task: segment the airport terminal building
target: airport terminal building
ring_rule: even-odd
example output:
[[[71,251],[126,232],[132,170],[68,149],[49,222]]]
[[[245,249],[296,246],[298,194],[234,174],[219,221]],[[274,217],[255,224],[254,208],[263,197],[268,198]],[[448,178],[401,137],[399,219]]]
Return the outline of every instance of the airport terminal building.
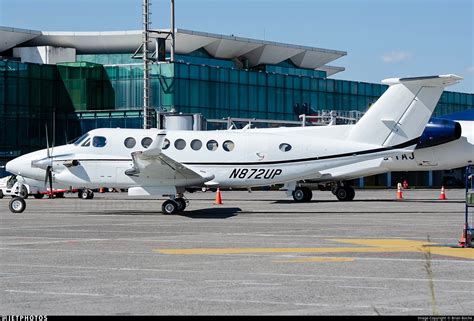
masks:
[[[0,165],[17,156],[46,147],[45,123],[51,133],[54,126],[55,145],[60,145],[94,128],[104,127],[143,128],[143,65],[140,60],[132,57],[141,43],[142,31],[100,32],[46,32],[5,27],[0,28]],[[156,61],[150,65],[150,104],[154,118],[152,125],[157,126],[158,114],[172,111],[189,114],[202,114],[206,119],[239,118],[251,118],[284,121],[297,121],[300,114],[313,114],[323,110],[350,111],[364,112],[388,87],[380,84],[332,79],[331,76],[345,69],[332,63],[348,53],[338,50],[318,48],[231,36],[176,29],[176,48],[174,61]],[[444,91],[433,116],[440,116],[469,111],[474,112],[474,94]],[[412,185],[429,186],[444,184],[444,173],[420,173],[403,174]],[[397,185],[393,176],[384,174],[365,179],[365,185]],[[170,43],[166,39],[166,51],[170,50]],[[155,45],[152,41],[149,50],[153,52]]]

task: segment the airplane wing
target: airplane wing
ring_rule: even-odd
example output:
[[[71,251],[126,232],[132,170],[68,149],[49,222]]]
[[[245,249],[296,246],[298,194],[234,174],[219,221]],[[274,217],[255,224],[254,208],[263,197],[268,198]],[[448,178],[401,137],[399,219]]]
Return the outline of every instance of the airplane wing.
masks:
[[[125,172],[126,175],[140,177],[145,177],[149,179],[155,179],[161,183],[166,182],[180,181],[180,185],[186,185],[201,184],[213,179],[215,175],[202,171],[197,172],[187,167],[183,164],[162,153],[162,148],[161,150],[166,133],[161,132],[158,133],[156,138],[146,151],[139,151],[131,153],[134,166]]]
[[[320,172],[321,176],[317,180],[321,182],[345,180],[353,179],[364,176],[374,175],[386,172],[386,169],[382,165],[383,161],[383,157],[375,159],[367,160],[355,163],[337,167],[327,169]]]

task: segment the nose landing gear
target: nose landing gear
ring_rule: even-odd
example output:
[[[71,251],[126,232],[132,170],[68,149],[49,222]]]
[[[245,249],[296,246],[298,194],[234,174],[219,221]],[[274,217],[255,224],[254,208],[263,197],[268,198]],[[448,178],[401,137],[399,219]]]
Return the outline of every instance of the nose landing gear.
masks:
[[[15,197],[11,199],[9,203],[9,208],[11,212],[15,214],[20,213],[22,213],[26,208],[26,204],[25,200],[21,197]]]

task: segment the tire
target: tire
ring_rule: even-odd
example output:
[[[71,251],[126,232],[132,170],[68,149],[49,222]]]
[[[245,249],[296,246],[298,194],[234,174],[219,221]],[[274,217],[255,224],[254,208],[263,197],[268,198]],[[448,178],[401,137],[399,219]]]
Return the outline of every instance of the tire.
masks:
[[[303,201],[307,202],[310,202],[313,196],[312,190],[311,189],[306,187],[305,190],[305,194],[306,192],[305,200]]]
[[[38,194],[33,194],[33,197],[36,199],[42,199],[44,196],[44,194],[36,193]]]
[[[347,187],[349,191],[349,195],[350,193],[348,201],[353,201],[353,200],[355,196],[355,192],[354,188],[350,187]]]
[[[164,202],[162,206],[162,210],[163,214],[167,215],[171,215],[175,214],[178,210],[178,203],[172,200],[168,200]]]
[[[94,192],[91,190],[87,191],[89,192],[88,195],[88,199],[93,199],[94,197]]]
[[[336,190],[336,197],[337,197],[339,201],[352,201],[355,195],[355,191],[350,187],[338,187]]]
[[[312,198],[312,190],[306,187],[297,187],[293,193],[293,199],[297,202],[307,202],[311,200]]]
[[[9,201],[9,208],[11,212],[16,214],[18,213],[22,213],[26,208],[26,203],[24,199],[20,197],[16,197]]]
[[[55,198],[64,198],[64,193],[62,192],[58,193],[56,193],[55,196]]]
[[[82,199],[89,199],[89,194],[90,194],[88,190],[86,189],[82,190],[79,193],[79,197]]]
[[[20,191],[18,196],[24,199],[27,199],[28,197],[28,190],[23,184],[20,189]]]
[[[186,206],[187,205],[185,200],[182,198],[177,198],[174,200],[178,205],[178,211],[180,211],[180,212],[185,210]]]
[[[4,196],[3,192],[0,188],[0,198],[1,200]]]

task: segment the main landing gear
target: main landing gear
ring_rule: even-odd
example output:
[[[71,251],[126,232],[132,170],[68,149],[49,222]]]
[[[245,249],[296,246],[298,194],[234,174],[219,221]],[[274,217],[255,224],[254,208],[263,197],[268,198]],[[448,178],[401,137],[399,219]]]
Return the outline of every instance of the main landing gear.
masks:
[[[181,194],[177,195],[179,197],[171,196],[169,200],[165,201],[162,205],[162,210],[163,214],[167,215],[171,215],[184,211],[187,205],[187,201],[185,200]]]
[[[292,194],[293,198],[296,202],[307,202],[311,201],[313,195],[311,189],[307,187],[298,186],[293,192]]]
[[[337,197],[339,201],[351,201],[354,199],[355,195],[355,191],[352,187],[348,186],[338,185],[332,189],[332,193]]]
[[[92,190],[88,189],[82,189],[78,191],[78,197],[82,199],[92,199],[94,196],[94,192]]]
[[[336,196],[339,201],[352,201],[355,196],[355,190],[350,186],[339,183],[341,184],[334,185],[331,190],[334,195]],[[305,186],[297,186],[292,193],[293,198],[295,202],[310,202],[313,195],[312,191],[309,187]]]

